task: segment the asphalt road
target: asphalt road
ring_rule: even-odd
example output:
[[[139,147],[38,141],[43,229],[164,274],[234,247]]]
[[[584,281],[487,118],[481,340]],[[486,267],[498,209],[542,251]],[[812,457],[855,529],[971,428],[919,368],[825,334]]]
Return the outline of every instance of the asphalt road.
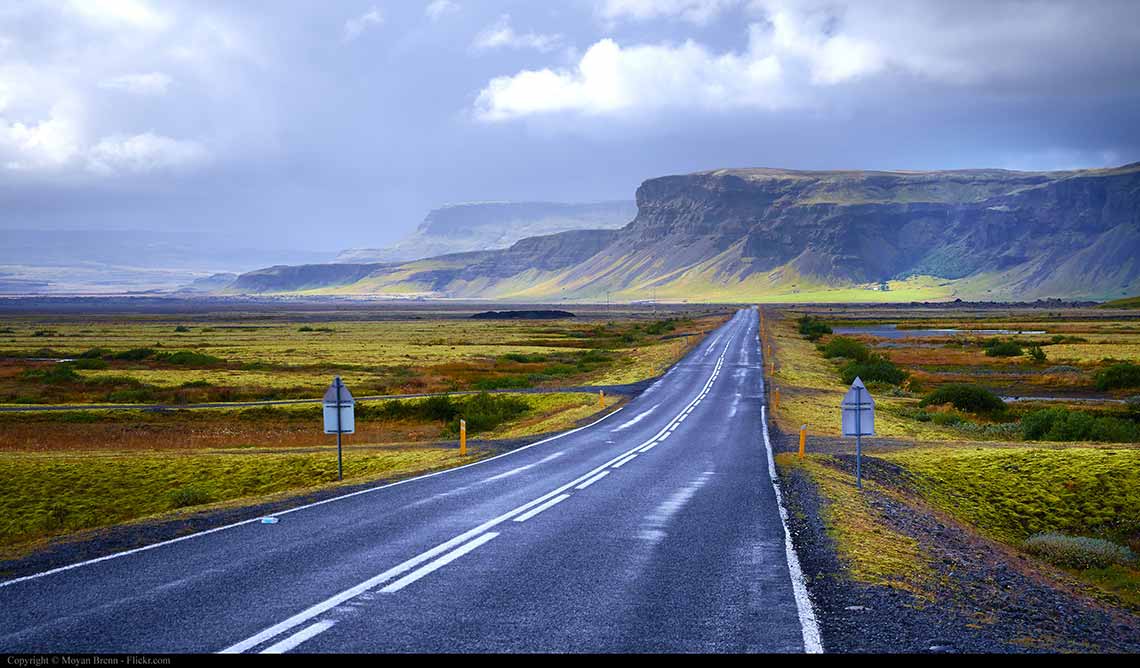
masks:
[[[0,652],[145,652],[655,652],[796,652],[818,648],[793,573],[762,432],[762,372],[755,310],[743,310],[625,408],[587,427],[461,468],[369,490],[280,513],[275,524],[250,521],[92,562],[0,584]]]

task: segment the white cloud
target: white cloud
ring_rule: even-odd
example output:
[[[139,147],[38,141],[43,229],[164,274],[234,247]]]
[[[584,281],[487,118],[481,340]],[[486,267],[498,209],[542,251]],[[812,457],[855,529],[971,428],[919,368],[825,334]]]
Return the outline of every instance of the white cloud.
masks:
[[[1119,7],[1106,3],[1090,3],[990,4],[911,2],[901,4],[837,2],[826,0],[605,0],[598,11],[605,17],[643,20],[659,17],[677,17],[696,22],[705,21],[734,6],[749,15],[747,48],[723,51],[693,42],[622,45],[609,38],[596,42],[573,68],[528,70],[490,80],[477,96],[475,115],[489,121],[555,112],[606,114],[674,108],[746,108],[825,107],[867,85],[902,86],[920,82],[927,87],[975,87],[978,91],[1007,95],[1016,90],[1051,91],[1059,80],[1081,85],[1112,87],[1115,79],[1102,73],[1119,71],[1123,62],[1140,63],[1140,26],[1120,19]],[[1073,34],[1098,35],[1096,43],[1071,39]]]
[[[781,108],[790,103],[780,85],[782,74],[779,62],[775,58],[751,53],[717,55],[691,40],[678,46],[652,45],[623,48],[611,39],[603,39],[589,48],[573,70],[533,70],[495,79],[480,93],[476,102],[476,114],[484,120],[501,120],[545,112],[574,111],[590,114],[612,114],[638,110],[653,110],[688,107],[707,108],[746,107]]]
[[[65,7],[92,23],[111,28],[125,27],[150,31],[163,30],[170,26],[171,18],[165,14],[156,10],[146,0],[70,0]]]
[[[360,37],[366,30],[378,26],[383,23],[383,15],[374,5],[369,11],[357,17],[349,19],[345,22],[343,29],[343,41],[348,42],[353,41]]]
[[[433,21],[437,21],[447,15],[459,11],[460,7],[457,3],[450,0],[434,0],[425,7],[425,15]]]
[[[132,136],[116,135],[103,138],[89,150],[87,168],[99,174],[127,173],[142,173],[193,166],[206,160],[209,152],[198,142],[178,140],[149,132]]]
[[[105,80],[99,84],[102,88],[121,91],[137,95],[152,96],[157,96],[165,94],[172,80],[170,76],[160,72],[152,72],[148,73],[141,73],[118,75]]]
[[[5,168],[11,170],[29,170],[60,167],[72,160],[80,151],[80,130],[68,110],[61,106],[51,110],[49,117],[35,123],[10,122],[0,116],[0,160]]]
[[[705,24],[727,9],[742,4],[740,0],[599,0],[596,12],[603,18],[609,21],[614,21],[622,19],[640,21],[664,18],[677,18],[696,24]]]
[[[540,34],[531,32],[522,34],[516,32],[511,25],[511,20],[509,14],[502,14],[496,22],[476,35],[473,45],[476,49],[485,50],[500,48],[523,49],[533,49],[542,52],[549,52],[558,48],[562,42],[562,35]]]

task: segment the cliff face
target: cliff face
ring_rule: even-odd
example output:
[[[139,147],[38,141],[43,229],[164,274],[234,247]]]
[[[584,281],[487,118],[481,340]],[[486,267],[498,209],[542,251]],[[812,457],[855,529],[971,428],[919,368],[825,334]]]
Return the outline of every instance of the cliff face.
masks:
[[[408,261],[447,254],[507,248],[521,239],[581,229],[616,229],[628,223],[637,212],[633,201],[607,201],[588,203],[519,202],[493,202],[457,204],[431,210],[413,234],[388,247],[373,249],[354,249],[341,252],[336,262],[355,263],[370,263]]]
[[[369,285],[405,283],[430,294],[532,299],[555,296],[588,299],[610,293],[619,298],[754,299],[785,296],[789,299],[863,298],[885,286],[907,290],[905,298],[950,298],[1031,299],[1039,297],[1114,297],[1140,290],[1140,163],[1115,169],[1041,173],[980,170],[929,172],[812,172],[766,169],[725,170],[651,179],[637,189],[637,217],[621,230],[581,231],[523,239],[506,250],[440,258],[447,265],[416,271],[417,263],[373,268]]]

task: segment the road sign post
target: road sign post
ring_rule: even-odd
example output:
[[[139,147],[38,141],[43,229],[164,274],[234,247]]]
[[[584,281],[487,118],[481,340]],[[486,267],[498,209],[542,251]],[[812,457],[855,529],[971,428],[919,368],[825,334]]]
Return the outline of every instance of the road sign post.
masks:
[[[856,377],[841,404],[842,431],[845,436],[856,436],[856,472],[857,488],[862,490],[861,477],[861,436],[874,436],[874,409],[875,403],[860,378]]]
[[[340,377],[336,376],[324,395],[323,402],[324,433],[335,433],[337,437],[338,465],[338,481],[343,479],[342,434],[355,432],[354,410],[355,401],[348,389],[343,383]]]

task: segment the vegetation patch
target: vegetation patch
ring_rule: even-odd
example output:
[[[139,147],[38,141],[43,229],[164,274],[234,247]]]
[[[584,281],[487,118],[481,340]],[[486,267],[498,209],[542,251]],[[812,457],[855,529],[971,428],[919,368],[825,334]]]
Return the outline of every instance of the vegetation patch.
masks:
[[[1087,441],[1129,443],[1140,443],[1140,424],[1134,421],[1069,409],[1062,407],[1056,407],[1029,412],[1021,418],[1022,436],[1027,440],[1058,441]]]
[[[1098,390],[1105,390],[1140,387],[1140,364],[1128,362],[1113,365],[1098,372],[1095,377],[1096,386]]]
[[[929,561],[916,540],[891,528],[879,509],[872,505],[866,493],[855,489],[853,476],[836,468],[832,459],[824,455],[809,455],[802,460],[790,453],[780,453],[775,456],[776,464],[783,473],[797,468],[809,475],[823,498],[822,518],[827,532],[835,544],[839,559],[854,580],[906,590],[921,596],[927,595],[924,585],[933,576]],[[879,489],[873,481],[864,481],[867,491]]]
[[[1128,566],[1135,563],[1135,556],[1130,549],[1107,540],[1054,533],[1042,533],[1031,536],[1025,543],[1026,551],[1048,562],[1058,566],[1083,570],[1096,568],[1101,569],[1113,566]]]
[[[964,384],[950,384],[939,388],[930,393],[919,402],[920,407],[948,404],[953,405],[956,409],[977,414],[987,414],[1000,413],[1006,411],[1006,406],[1002,399],[992,392],[980,386]]]
[[[826,323],[820,319],[809,315],[804,315],[798,319],[798,329],[800,334],[806,339],[810,341],[817,341],[825,335],[833,333],[831,327]]]

